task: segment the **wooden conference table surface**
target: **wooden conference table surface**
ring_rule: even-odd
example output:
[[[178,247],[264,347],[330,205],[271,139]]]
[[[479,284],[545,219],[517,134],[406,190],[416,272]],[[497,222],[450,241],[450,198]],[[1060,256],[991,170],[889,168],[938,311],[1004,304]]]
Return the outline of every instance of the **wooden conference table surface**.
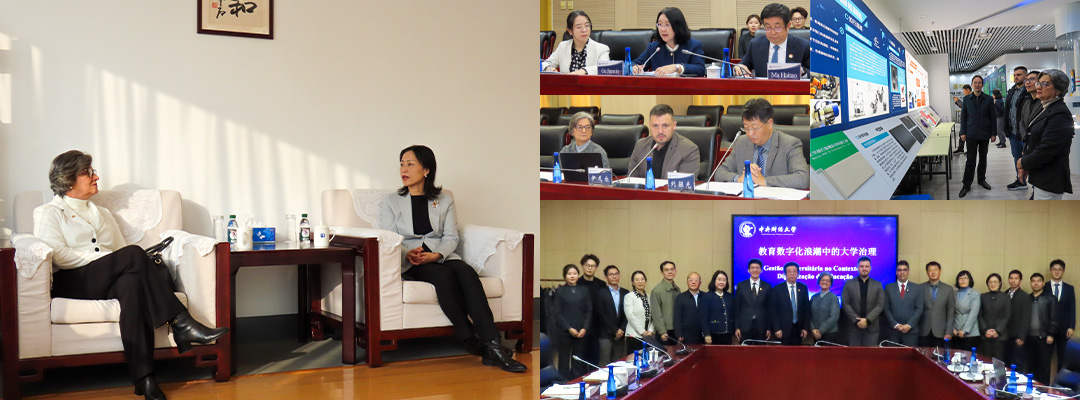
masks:
[[[983,382],[966,383],[932,359],[934,348],[913,348],[778,346],[686,346],[693,351],[685,355],[676,354],[677,346],[668,346],[667,351],[675,360],[674,364],[664,368],[654,378],[641,378],[638,387],[619,399],[644,399],[673,398],[689,400],[722,396],[726,399],[793,398],[908,399],[990,399]],[[588,399],[604,399],[603,390],[599,390]],[[573,384],[581,383],[583,376],[568,383]]]
[[[556,73],[540,73],[541,95],[569,95],[578,94],[601,95],[733,95],[745,94],[766,95],[809,95],[809,80],[727,79],[713,79],[698,77],[613,76],[560,74]]]

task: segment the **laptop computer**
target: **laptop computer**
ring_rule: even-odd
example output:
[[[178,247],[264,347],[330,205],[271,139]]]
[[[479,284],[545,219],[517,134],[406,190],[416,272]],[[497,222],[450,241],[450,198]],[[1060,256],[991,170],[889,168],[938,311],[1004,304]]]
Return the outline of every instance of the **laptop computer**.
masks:
[[[587,169],[593,167],[602,167],[602,158],[600,153],[565,153],[560,153],[560,166],[562,169],[563,180],[566,182],[588,182],[588,178]]]

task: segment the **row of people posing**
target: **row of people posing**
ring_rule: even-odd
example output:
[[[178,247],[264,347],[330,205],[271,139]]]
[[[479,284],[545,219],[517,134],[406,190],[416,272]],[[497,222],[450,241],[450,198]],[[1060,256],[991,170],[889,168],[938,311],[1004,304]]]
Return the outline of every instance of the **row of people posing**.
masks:
[[[674,7],[668,7],[658,12],[652,41],[643,52],[634,58],[632,70],[634,74],[651,71],[658,75],[681,74],[699,76],[705,76],[705,67],[703,43],[691,37],[691,31],[681,10]],[[765,36],[747,39],[746,50],[740,55],[741,63],[734,65],[735,75],[766,77],[769,63],[799,63],[807,72],[810,67],[810,41],[788,35],[789,26],[792,20],[792,11],[783,4],[773,3],[764,7],[758,20]],[[592,26],[590,17],[583,11],[572,11],[567,17],[566,30],[573,38],[562,42],[543,63],[544,71],[559,71],[567,73],[596,75],[599,62],[610,61],[610,50],[607,45],[591,40]],[[740,38],[740,49],[744,46]],[[753,28],[751,35],[757,32]],[[748,27],[751,21],[748,17]]]

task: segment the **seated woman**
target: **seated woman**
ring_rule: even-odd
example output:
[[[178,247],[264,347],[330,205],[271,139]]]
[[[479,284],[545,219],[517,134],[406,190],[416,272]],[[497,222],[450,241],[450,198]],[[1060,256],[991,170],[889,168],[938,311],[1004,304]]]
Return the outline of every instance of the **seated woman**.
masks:
[[[738,55],[740,59],[744,57],[749,50],[751,40],[754,39],[756,33],[761,27],[761,22],[760,17],[756,14],[752,14],[746,18],[746,25],[749,32],[747,35],[742,35],[739,40],[738,51]]]
[[[633,73],[637,74],[646,71],[654,71],[657,75],[684,74],[700,76],[705,76],[705,65],[703,59],[696,55],[688,55],[681,51],[686,50],[696,54],[704,54],[703,46],[701,42],[691,38],[691,33],[684,16],[680,9],[673,7],[668,7],[659,12],[656,21],[656,30],[653,35],[653,40],[642,54],[633,60]]]
[[[119,320],[121,338],[130,376],[135,385],[135,395],[144,395],[146,399],[165,399],[153,376],[154,328],[170,324],[180,354],[189,351],[192,343],[209,344],[227,332],[227,328],[211,329],[194,320],[185,307],[173,293],[173,286],[168,273],[161,273],[163,267],[153,263],[142,248],[134,244],[127,244],[110,210],[96,206],[89,198],[98,193],[98,176],[92,166],[92,156],[73,149],[54,158],[49,173],[50,187],[56,196],[50,202],[34,209],[34,235],[53,248],[53,297],[90,300],[118,299],[121,309]]]
[[[610,60],[610,51],[608,46],[590,39],[592,26],[590,17],[583,11],[578,10],[570,13],[567,18],[566,31],[571,35],[573,39],[563,41],[559,45],[543,63],[545,71],[559,71],[572,74],[583,74],[596,75],[598,62]]]
[[[592,115],[586,112],[578,112],[571,117],[569,124],[569,130],[574,138],[574,142],[565,146],[561,149],[561,153],[600,153],[602,160],[602,168],[610,168],[610,166],[606,152],[603,148],[591,141],[591,139],[595,125],[595,121]]]
[[[701,307],[704,320],[703,327],[706,344],[729,345],[733,344],[734,322],[734,296],[730,293],[728,277],[726,272],[717,270],[714,274],[708,286],[709,292],[702,295]]]
[[[436,175],[436,159],[431,149],[420,144],[404,148],[399,155],[402,186],[397,192],[387,197],[380,212],[378,228],[395,232],[403,236],[402,247],[403,255],[402,274],[406,279],[427,282],[434,286],[439,305],[454,327],[455,337],[463,342],[470,354],[482,356],[483,365],[496,365],[509,372],[525,372],[526,366],[516,361],[500,343],[498,331],[477,272],[455,252],[459,242],[454,199],[450,193],[435,185]]]
[[[1062,98],[1069,90],[1070,77],[1060,70],[1050,69],[1040,73],[1036,86],[1036,99],[1041,101],[1042,106],[1035,105],[1033,111],[1035,115],[1028,125],[1029,136],[1025,143],[1024,155],[1016,163],[1021,182],[1030,175],[1029,183],[1034,187],[1033,200],[1061,200],[1064,193],[1072,193],[1071,175],[1069,162],[1071,146],[1074,134],[1072,115]]]

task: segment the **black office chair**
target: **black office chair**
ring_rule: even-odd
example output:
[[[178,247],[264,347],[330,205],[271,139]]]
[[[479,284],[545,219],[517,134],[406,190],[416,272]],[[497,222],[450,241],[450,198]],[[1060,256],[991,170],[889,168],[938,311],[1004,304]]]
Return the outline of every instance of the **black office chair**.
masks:
[[[812,120],[809,114],[797,114],[793,116],[792,125],[800,126],[805,125],[809,126]]]
[[[779,130],[798,139],[802,142],[802,148],[803,154],[808,164],[810,159],[810,129],[809,125],[801,125],[797,126],[787,125],[774,125],[774,131]]]
[[[793,119],[796,114],[809,114],[809,105],[773,105],[774,115],[773,117],[774,125],[799,125],[793,123]],[[809,125],[808,123],[804,125]]]
[[[541,126],[545,126],[548,125],[549,121],[548,116],[543,114],[540,114],[540,124]]]
[[[726,107],[725,115],[732,115],[741,117],[741,115],[745,108],[745,106],[741,104],[734,105],[730,105]]]
[[[646,129],[644,125],[612,125],[600,124],[595,126],[591,141],[604,149],[608,156],[608,158],[613,174],[621,176],[626,175],[630,167],[629,161],[636,143],[640,138],[641,132]]]
[[[677,123],[677,127],[706,127],[711,126],[708,115],[674,115],[673,120]]]
[[[724,110],[724,106],[720,105],[713,106],[703,105],[691,105],[687,107],[686,115],[706,115],[710,116],[712,126],[715,126],[719,124],[720,118]]]
[[[1068,388],[1074,392],[1080,392],[1080,342],[1075,335],[1072,339],[1068,340],[1063,359],[1058,361],[1062,368],[1057,373],[1053,385]]]
[[[591,114],[594,118],[599,118],[601,114],[601,109],[596,106],[573,106],[567,108],[567,115],[573,115],[579,112],[585,112]]]
[[[811,40],[810,39],[811,31],[808,27],[804,29],[788,29],[788,35],[790,36],[797,37],[807,41]],[[764,31],[763,30],[759,30],[759,33]]]
[[[705,56],[723,60],[723,49],[731,49],[734,35],[734,29],[728,28],[709,28],[707,29],[695,30],[691,31],[691,38],[698,40],[702,43]],[[738,58],[736,54],[731,54],[734,52],[729,52],[730,58]],[[707,65],[714,61],[705,58],[704,61]]]
[[[603,114],[598,121],[598,124],[613,125],[644,125],[644,116],[641,114]]]
[[[564,127],[569,125],[572,114],[563,114],[558,117],[555,124],[556,125],[564,126]]]
[[[608,46],[610,50],[609,56],[611,60],[620,61],[625,60],[625,48],[630,46],[631,50],[630,58],[634,59],[645,51],[652,39],[653,30],[633,30],[611,31],[605,31],[598,41]]]
[[[720,128],[723,135],[722,139],[725,146],[730,146],[731,142],[735,139],[736,133],[743,127],[743,122],[740,115],[724,115],[721,117]]]
[[[554,49],[556,35],[554,31],[540,31],[540,52],[541,50],[540,58],[544,59],[548,58]]]
[[[557,122],[559,115],[566,114],[567,110],[566,107],[540,107],[540,113],[548,117],[549,124]]]
[[[713,127],[684,127],[680,125],[675,128],[677,133],[690,140],[698,146],[700,158],[699,167],[696,174],[695,179],[700,181],[706,179],[711,172],[711,169],[716,158],[716,143],[718,139],[718,131]]]
[[[552,168],[554,165],[554,153],[560,151],[563,146],[567,129],[566,125],[560,125],[556,126],[540,126],[540,166],[544,168]]]

